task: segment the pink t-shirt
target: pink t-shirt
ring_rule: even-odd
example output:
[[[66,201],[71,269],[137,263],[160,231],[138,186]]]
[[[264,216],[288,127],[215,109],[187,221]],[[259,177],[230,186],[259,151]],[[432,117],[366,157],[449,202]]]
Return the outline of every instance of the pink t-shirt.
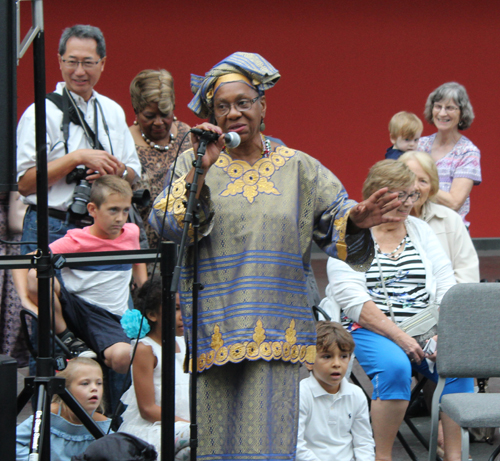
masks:
[[[452,151],[436,162],[439,176],[439,186],[442,191],[449,192],[454,178],[467,178],[473,180],[475,186],[481,183],[480,151],[468,138],[462,135],[459,141],[457,142]],[[430,154],[436,134],[429,136],[420,138],[417,150],[426,152]],[[465,218],[470,210],[470,197],[468,197],[458,212],[467,226],[470,224]]]
[[[73,268],[64,267],[61,272],[65,288],[71,293],[76,295],[88,302],[121,316],[128,307],[128,300],[130,292],[130,283],[132,276],[132,263],[117,263],[110,260],[110,264],[103,264]],[[90,227],[69,230],[65,236],[50,244],[50,249],[54,254],[63,253],[72,253],[139,250],[139,229],[137,225],[130,223],[125,223],[120,236],[113,240],[100,238],[90,234]]]

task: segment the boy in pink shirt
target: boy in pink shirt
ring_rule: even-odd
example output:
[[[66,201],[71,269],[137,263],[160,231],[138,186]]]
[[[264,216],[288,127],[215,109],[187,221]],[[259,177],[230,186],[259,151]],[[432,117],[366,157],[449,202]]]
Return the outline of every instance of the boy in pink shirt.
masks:
[[[146,264],[120,264],[112,263],[108,265],[85,266],[80,268],[64,267],[61,272],[63,284],[54,278],[55,299],[54,303],[55,321],[55,332],[75,355],[95,356],[86,346],[97,352],[106,365],[119,373],[126,373],[130,360],[130,342],[120,324],[120,318],[128,307],[131,277],[140,287],[147,279]],[[112,175],[107,175],[99,178],[93,183],[89,202],[87,206],[89,213],[94,219],[94,225],[80,229],[70,229],[67,234],[50,245],[51,253],[68,253],[139,250],[139,228],[134,224],[126,223],[131,205],[132,193],[130,186],[125,180]],[[37,287],[36,273],[33,268],[28,275],[28,289],[30,299],[37,305]]]

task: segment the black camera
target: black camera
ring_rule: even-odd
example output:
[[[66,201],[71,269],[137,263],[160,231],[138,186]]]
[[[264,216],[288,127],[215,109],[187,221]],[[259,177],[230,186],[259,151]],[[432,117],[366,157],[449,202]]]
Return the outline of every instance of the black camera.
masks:
[[[142,207],[146,207],[150,205],[151,199],[151,195],[149,190],[147,189],[139,189],[133,192],[132,200],[132,204],[138,205]]]
[[[67,175],[66,180],[67,184],[75,182],[77,183],[73,195],[73,200],[68,209],[71,214],[83,217],[83,216],[87,215],[87,205],[90,200],[91,184],[86,180],[87,174],[87,169],[83,167],[77,167]]]

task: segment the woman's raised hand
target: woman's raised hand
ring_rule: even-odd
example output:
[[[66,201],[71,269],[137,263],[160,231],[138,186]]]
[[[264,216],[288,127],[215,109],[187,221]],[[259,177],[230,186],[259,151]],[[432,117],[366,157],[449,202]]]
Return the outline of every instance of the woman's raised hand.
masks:
[[[224,145],[224,138],[222,135],[223,133],[220,127],[213,125],[209,123],[205,123],[198,125],[194,128],[206,131],[210,131],[221,135],[217,141],[208,143],[205,154],[202,159],[202,167],[206,172],[217,160]],[[191,133],[191,138],[193,149],[196,156],[200,141],[200,138],[197,134]]]
[[[402,220],[398,217],[386,216],[386,214],[401,205],[401,201],[397,200],[398,193],[391,193],[387,194],[389,188],[382,188],[374,193],[367,199],[354,206],[350,211],[349,216],[350,221],[359,228],[370,228],[386,222],[398,222]]]

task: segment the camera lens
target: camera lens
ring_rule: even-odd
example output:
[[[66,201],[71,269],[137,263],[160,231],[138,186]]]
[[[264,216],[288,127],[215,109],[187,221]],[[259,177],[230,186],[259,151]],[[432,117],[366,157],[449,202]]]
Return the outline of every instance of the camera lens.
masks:
[[[87,214],[87,205],[90,200],[90,195],[91,187],[89,182],[85,180],[81,180],[75,188],[73,196],[73,201],[69,207],[69,211],[73,214],[83,216]]]

